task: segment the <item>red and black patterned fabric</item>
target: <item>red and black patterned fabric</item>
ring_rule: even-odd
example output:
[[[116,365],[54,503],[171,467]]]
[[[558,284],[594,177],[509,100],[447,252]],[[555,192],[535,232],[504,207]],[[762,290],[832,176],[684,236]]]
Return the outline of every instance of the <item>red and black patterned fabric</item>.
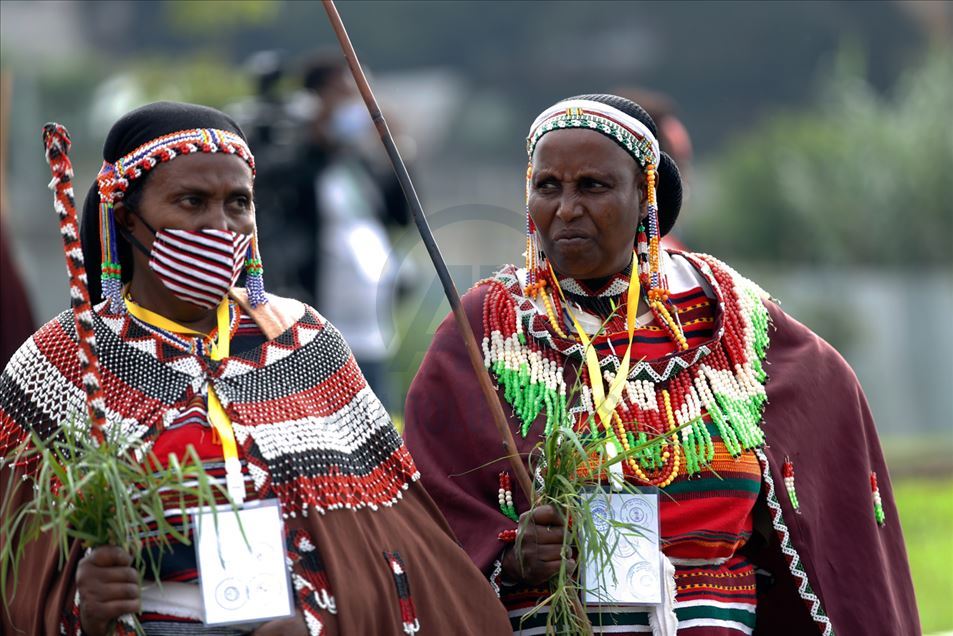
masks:
[[[311,307],[271,296],[268,308],[295,307],[286,331],[268,341],[233,313],[233,355],[219,362],[211,361],[203,347],[149,327],[127,314],[108,314],[106,303],[99,306],[93,322],[101,360],[107,426],[120,426],[162,452],[205,434],[202,425],[203,397],[211,384],[231,420],[249,477],[250,497],[279,499],[285,522],[296,604],[312,634],[405,634],[406,607],[394,595],[393,569],[381,556],[382,552],[400,553],[407,582],[413,587],[416,617],[422,629],[437,633],[474,634],[500,633],[509,624],[497,598],[454,539],[440,513],[420,485],[416,467],[384,408],[367,385],[342,335]],[[57,432],[59,423],[84,409],[72,312],[67,311],[40,329],[18,351],[0,377],[0,455],[4,455],[34,430],[44,438]],[[12,633],[21,628],[32,634],[78,633],[73,574],[78,553],[59,571],[56,553],[45,539],[29,546],[21,569],[19,585],[31,594],[15,596],[0,624]],[[180,580],[191,577],[185,560],[167,574]],[[13,500],[29,497],[29,488],[15,488]],[[7,496],[8,480],[0,480],[0,498]],[[213,441],[205,448],[214,456]]]

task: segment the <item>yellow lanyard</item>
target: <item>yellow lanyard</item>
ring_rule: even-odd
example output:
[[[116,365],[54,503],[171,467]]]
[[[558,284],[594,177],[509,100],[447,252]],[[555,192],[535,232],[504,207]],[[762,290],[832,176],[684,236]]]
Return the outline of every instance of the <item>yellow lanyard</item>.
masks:
[[[126,307],[130,314],[144,322],[165,331],[180,334],[198,336],[205,339],[208,335],[184,326],[144,307],[140,306],[128,296],[124,298]],[[229,323],[229,303],[226,297],[216,310],[217,328],[218,334],[216,340],[211,342],[210,351],[211,360],[221,360],[228,357],[230,344]]]
[[[599,420],[605,429],[608,437],[613,439],[612,414],[621,397],[630,368],[631,352],[636,325],[640,286],[635,258],[633,258],[632,268],[627,296],[626,319],[628,342],[623,358],[606,395],[603,379],[597,353],[588,336],[570,309],[557,278],[549,263],[550,273],[568,314],[583,345],[594,405]],[[624,479],[621,460],[609,466],[609,481],[614,490],[621,490]],[[621,448],[621,441],[606,444],[606,450],[609,460],[613,459]]]
[[[210,423],[217,433],[221,441],[226,470],[226,480],[229,494],[236,503],[242,504],[245,494],[244,483],[232,424],[210,381],[208,387],[208,415]],[[206,338],[207,335],[179,324],[139,305],[126,296],[125,302],[128,312],[145,323],[169,332]],[[230,322],[229,301],[226,296],[219,305],[216,312],[217,336],[210,346],[210,358],[216,362],[229,357],[230,343]]]
[[[568,313],[583,345],[594,403],[600,421],[608,433],[612,431],[612,414],[622,394],[630,367],[632,345],[636,324],[640,286],[635,262],[633,264],[627,296],[627,322],[628,344],[619,367],[606,395],[603,379],[596,351],[588,336],[570,309],[550,264],[551,274]]]

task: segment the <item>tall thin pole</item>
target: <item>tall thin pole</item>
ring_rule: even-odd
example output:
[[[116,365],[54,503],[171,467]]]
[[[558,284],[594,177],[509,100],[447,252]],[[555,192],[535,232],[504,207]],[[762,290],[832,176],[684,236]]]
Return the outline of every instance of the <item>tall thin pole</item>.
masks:
[[[485,367],[481,353],[456,289],[422,209],[417,193],[362,68],[333,0],[323,0],[323,4],[360,92],[382,141],[410,208],[419,232],[434,265],[462,337],[472,366],[485,399],[501,438],[503,448],[511,464],[515,475],[528,502],[534,503],[534,490],[527,470],[516,450],[515,441],[491,380]]]

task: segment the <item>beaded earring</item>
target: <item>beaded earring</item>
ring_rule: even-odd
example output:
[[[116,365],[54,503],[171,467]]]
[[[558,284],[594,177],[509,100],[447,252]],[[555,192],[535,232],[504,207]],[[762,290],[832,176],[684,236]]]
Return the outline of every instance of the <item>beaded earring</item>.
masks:
[[[525,290],[528,297],[535,298],[546,284],[549,269],[546,260],[546,256],[541,247],[536,226],[530,215],[529,202],[532,174],[532,163],[527,165],[525,194],[526,224],[526,241],[524,254],[527,273],[527,283]]]
[[[245,261],[246,279],[246,288],[250,304],[253,308],[268,302],[263,283],[263,267],[258,246],[257,235],[257,228],[248,247]]]
[[[114,314],[123,314],[126,310],[122,297],[121,265],[119,257],[114,212],[112,203],[101,202],[99,208],[101,260],[101,291],[103,298],[109,301],[109,311]]]

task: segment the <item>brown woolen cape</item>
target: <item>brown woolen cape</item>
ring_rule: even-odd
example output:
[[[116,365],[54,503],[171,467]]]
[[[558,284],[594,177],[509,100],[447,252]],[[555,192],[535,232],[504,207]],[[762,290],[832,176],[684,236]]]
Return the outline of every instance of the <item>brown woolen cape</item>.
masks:
[[[404,636],[395,581],[383,551],[399,552],[404,562],[421,634],[483,635],[509,633],[509,623],[504,610],[489,585],[459,545],[436,505],[418,480],[410,483],[394,506],[354,510],[338,509],[284,520],[289,534],[304,528],[320,553],[337,607],[336,614],[320,613],[324,634]],[[82,550],[75,544],[67,561],[60,567],[57,551],[46,535],[27,546],[14,588],[12,573],[6,583],[15,591],[8,607],[0,606],[0,635],[59,636],[60,624],[75,598],[75,572]],[[289,319],[289,304],[276,297],[256,311],[248,307],[244,293],[232,294],[252,316],[270,339],[296,320],[300,310]],[[0,471],[0,501],[11,496],[15,509],[33,495],[10,469]],[[10,440],[12,429],[21,423],[0,420],[0,452]],[[79,381],[77,362],[75,382]],[[12,537],[0,537],[3,543]]]
[[[773,583],[758,586],[757,633],[777,636],[813,634],[918,636],[921,632],[897,509],[876,431],[864,394],[851,368],[831,346],[770,302],[765,302],[771,318],[766,366],[768,403],[762,421],[767,443],[760,454],[763,468],[768,463],[759,504],[766,532],[752,560],[773,575]],[[466,551],[485,575],[491,576],[503,547],[496,534],[515,525],[498,510],[498,472],[510,469],[489,412],[485,404],[454,321],[448,316],[438,329],[407,397],[404,438],[421,472],[423,483],[443,512]],[[483,303],[488,287],[471,289],[462,300],[477,340],[483,339]],[[519,453],[529,453],[542,436],[544,416],[536,421],[525,439],[516,432],[517,420],[499,392],[500,400],[512,423]],[[795,512],[786,492],[781,471],[786,456],[794,463],[799,511]],[[884,527],[875,522],[870,480],[871,471],[876,472],[886,518]],[[528,510],[527,502],[514,481],[513,492],[517,512]]]

